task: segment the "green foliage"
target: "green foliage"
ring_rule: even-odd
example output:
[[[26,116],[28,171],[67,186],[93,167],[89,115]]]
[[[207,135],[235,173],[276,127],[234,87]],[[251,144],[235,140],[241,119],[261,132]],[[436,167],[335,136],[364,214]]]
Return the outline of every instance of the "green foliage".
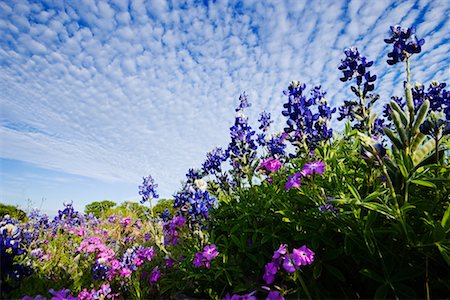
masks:
[[[214,280],[217,287],[224,286],[236,293],[255,290],[264,285],[262,278],[265,264],[270,261],[272,253],[282,242],[296,247],[306,244],[316,252],[316,260],[312,267],[303,269],[302,274],[314,298],[425,298],[429,292],[435,297],[445,297],[450,289],[448,273],[450,260],[449,173],[449,166],[428,165],[418,168],[402,156],[394,156],[389,160],[373,158],[361,159],[361,154],[368,148],[356,133],[349,130],[346,135],[330,144],[316,149],[314,160],[324,161],[327,165],[325,174],[302,180],[300,189],[285,191],[284,184],[290,174],[300,171],[306,160],[292,160],[290,168],[278,171],[273,177],[273,182],[264,181],[260,186],[238,190],[229,198],[222,198],[211,222],[211,239],[223,253],[224,268],[215,274]],[[298,294],[301,290],[297,281],[284,282],[291,294]],[[320,205],[326,204],[329,200],[340,212],[319,211]],[[395,177],[393,196],[386,181],[386,175]],[[385,165],[389,161],[399,167],[388,175]]]
[[[12,218],[19,219],[17,220],[25,221],[27,220],[27,216],[25,212],[17,207],[15,206],[0,203],[0,219],[4,217],[5,215],[9,215]]]
[[[86,214],[90,214],[90,213],[94,214],[97,218],[104,217],[106,212],[111,208],[117,205],[116,204],[116,203],[112,201],[108,200],[102,200],[104,201],[95,202],[89,203],[91,204],[86,205],[84,210]]]
[[[160,216],[165,209],[168,209],[170,213],[172,216],[176,214],[176,210],[173,206],[174,200],[172,199],[159,199],[157,203],[153,208],[153,213],[154,211],[155,216]]]

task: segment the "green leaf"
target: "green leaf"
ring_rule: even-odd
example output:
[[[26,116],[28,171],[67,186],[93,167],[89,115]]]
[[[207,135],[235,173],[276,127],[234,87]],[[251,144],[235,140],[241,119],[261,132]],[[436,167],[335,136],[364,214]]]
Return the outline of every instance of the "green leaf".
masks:
[[[341,271],[335,267],[331,265],[325,264],[324,265],[326,270],[329,272],[335,277],[342,282],[344,282],[346,281],[345,277]]]
[[[430,102],[427,100],[425,100],[422,104],[418,111],[418,113],[414,122],[414,124],[412,130],[412,134],[415,135],[418,131],[419,127],[423,122],[425,119],[429,109]]]
[[[381,285],[376,291],[374,297],[374,299],[385,299],[387,298],[388,286],[386,285]]]
[[[384,205],[377,203],[372,202],[370,203],[364,203],[364,202],[360,204],[360,205],[366,208],[374,211],[384,215],[392,219],[395,219],[395,216],[393,215],[393,211],[388,207]]]
[[[439,243],[436,243],[437,246],[442,256],[446,262],[449,267],[450,267],[450,249],[447,247]]]
[[[407,146],[409,141],[408,140],[405,129],[404,128],[401,122],[400,117],[398,113],[394,111],[392,111],[391,115],[393,119],[394,123],[396,127],[396,130],[403,144],[403,145]]]
[[[353,197],[359,201],[361,201],[361,197],[357,190],[353,185],[349,184],[347,184],[347,186],[349,190],[353,196]]]
[[[231,234],[231,239],[235,244],[238,248],[241,248],[241,243],[239,239],[239,237],[238,239],[235,235]]]
[[[315,263],[313,270],[313,275],[314,279],[318,279],[320,277],[322,270],[322,264],[320,263],[316,264]]]
[[[435,189],[437,188],[435,184],[431,182],[423,180],[411,180],[411,183],[415,183],[414,184],[422,186],[431,188]]]
[[[386,192],[384,191],[375,191],[373,192],[366,197],[363,201],[366,202],[370,202],[376,199],[380,196]]]
[[[449,223],[450,215],[450,204],[447,208],[447,209],[443,216],[441,221],[441,225],[445,230],[447,233],[450,228],[450,221]]]
[[[433,139],[431,139],[421,145],[418,150],[413,153],[413,157],[414,165],[418,165],[421,161],[430,156],[434,151],[435,145],[435,140]]]
[[[403,144],[388,127],[383,127],[384,131],[388,137],[397,149],[402,150],[400,149],[404,149],[404,145]]]
[[[386,282],[385,281],[381,276],[374,271],[373,270],[365,269],[361,269],[359,272],[363,275],[376,281],[382,283]]]
[[[392,100],[389,105],[390,105],[391,108],[398,113],[405,128],[406,127],[408,126],[408,122],[406,114],[404,113],[400,107],[396,102]]]

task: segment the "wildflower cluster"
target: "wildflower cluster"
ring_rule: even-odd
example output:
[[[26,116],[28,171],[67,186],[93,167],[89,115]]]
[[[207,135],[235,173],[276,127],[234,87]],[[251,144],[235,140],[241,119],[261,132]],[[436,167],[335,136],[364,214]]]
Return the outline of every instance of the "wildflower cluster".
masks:
[[[230,129],[231,140],[225,154],[230,158],[230,162],[233,169],[232,172],[236,183],[240,184],[241,180],[246,178],[251,180],[248,168],[256,158],[257,152],[256,153],[257,147],[256,142],[254,138],[255,132],[248,123],[248,119],[244,113],[244,109],[250,106],[247,95],[244,93],[239,97],[240,103],[236,110],[235,124]]]
[[[332,136],[332,129],[328,127],[332,114],[336,109],[332,109],[328,106],[324,97],[326,93],[321,91],[320,86],[316,86],[311,90],[309,99],[303,93],[307,86],[297,81],[292,81],[284,94],[288,96],[288,102],[283,105],[285,109],[281,113],[288,118],[287,125],[284,130],[286,133],[290,134],[287,139],[295,146],[299,149],[306,149],[312,151],[318,146],[320,142],[329,140]]]
[[[2,284],[1,290],[11,288],[6,285],[6,281],[10,278],[14,280],[19,280],[25,276],[30,275],[32,271],[29,265],[21,259],[25,252],[25,248],[27,245],[27,241],[23,239],[23,232],[18,220],[12,218],[7,214],[0,222],[0,266],[1,264],[0,273],[0,281]],[[20,264],[16,262],[21,261]]]
[[[383,133],[384,119],[373,117],[371,115],[371,109],[380,96],[368,93],[373,91],[375,86],[374,83],[377,79],[377,75],[372,75],[368,69],[373,65],[373,61],[369,61],[366,57],[360,55],[359,50],[355,47],[344,49],[345,59],[341,59],[341,65],[337,68],[343,72],[343,77],[339,79],[344,82],[354,79],[356,80],[356,86],[351,86],[352,91],[358,99],[357,101],[351,100],[344,100],[344,105],[339,107],[339,111],[340,115],[337,119],[340,121],[347,118],[352,122],[354,122],[352,128],[370,132],[371,134],[378,135]]]
[[[221,166],[222,162],[226,161],[228,157],[227,156],[225,152],[220,147],[216,147],[211,151],[206,154],[206,159],[202,167],[204,173],[209,174],[217,174],[222,172]]]
[[[197,252],[194,257],[193,262],[195,268],[202,267],[210,268],[210,264],[213,259],[218,256],[219,252],[216,249],[216,245],[212,244],[205,246],[203,252]]]
[[[207,219],[209,214],[209,210],[213,207],[216,201],[214,197],[211,197],[207,189],[207,183],[201,177],[200,173],[192,169],[186,174],[188,181],[184,184],[183,188],[174,195],[173,196],[175,200],[173,206],[179,209],[179,214],[184,216],[189,215],[191,221],[199,221]]]
[[[293,174],[290,176],[285,184],[285,189],[288,190],[292,188],[296,188],[300,187],[301,183],[301,178],[309,176],[315,174],[319,174],[319,175],[324,173],[326,164],[324,162],[318,161],[313,161],[315,162],[306,163],[301,171]]]
[[[183,216],[175,216],[172,220],[168,220],[164,222],[163,226],[164,236],[164,244],[166,245],[170,244],[175,246],[178,242],[179,234],[178,229],[181,227],[185,224],[186,220],[187,219]]]
[[[390,38],[383,40],[389,44],[393,44],[392,52],[387,55],[391,58],[387,60],[388,65],[393,65],[401,61],[404,61],[410,57],[411,55],[416,54],[421,52],[421,46],[423,46],[425,42],[424,39],[418,39],[415,34],[416,30],[414,26],[407,28],[402,28],[400,25],[390,26],[391,35]]]
[[[297,249],[293,249],[292,254],[288,253],[288,249],[286,244],[281,244],[279,248],[274,253],[271,261],[265,265],[265,272],[263,278],[266,284],[270,285],[275,281],[275,277],[277,273],[281,270],[281,266],[287,272],[291,274],[298,270],[302,266],[311,265],[314,261],[315,253],[304,245]]]

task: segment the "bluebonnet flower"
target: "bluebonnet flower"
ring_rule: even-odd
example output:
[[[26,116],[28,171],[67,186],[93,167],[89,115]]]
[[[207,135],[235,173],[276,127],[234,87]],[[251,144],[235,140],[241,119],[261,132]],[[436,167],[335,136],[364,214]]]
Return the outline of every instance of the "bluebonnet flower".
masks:
[[[331,115],[336,109],[331,109],[324,98],[325,92],[321,91],[321,87],[317,86],[312,89],[309,98],[302,94],[307,86],[297,81],[292,81],[287,90],[283,93],[288,96],[288,102],[283,105],[285,109],[281,113],[288,118],[287,125],[283,130],[289,134],[288,138],[290,142],[298,147],[304,147],[310,150],[314,150],[320,141],[325,141],[331,138],[332,134],[332,129],[328,127]]]
[[[266,112],[267,111],[263,111],[260,115],[260,119],[258,120],[260,123],[259,129],[260,129],[264,132],[266,132],[270,126],[271,123],[273,123],[273,120],[271,120],[271,114]]]
[[[377,79],[376,75],[371,75],[367,69],[373,65],[373,61],[368,61],[366,57],[360,55],[359,51],[356,47],[352,47],[344,50],[346,57],[345,59],[341,60],[341,65],[337,68],[343,72],[343,77],[339,79],[344,82],[345,82],[354,78],[355,76],[358,89],[352,87],[352,91],[357,95],[355,96],[360,97],[360,88],[363,87],[362,93],[362,97],[365,97],[367,93],[374,90],[374,86],[373,82]]]
[[[240,97],[240,103],[236,111],[236,116],[234,125],[230,129],[231,140],[226,151],[226,156],[230,158],[230,163],[233,168],[232,173],[235,181],[240,182],[241,179],[248,176],[246,169],[252,164],[256,157],[257,144],[254,138],[255,132],[248,123],[248,119],[244,114],[244,108],[251,106],[244,92]]]
[[[239,105],[235,110],[236,112],[243,111],[245,110],[243,109],[250,107],[251,105],[251,104],[248,100],[248,95],[244,92],[240,95],[239,100]]]
[[[415,35],[416,30],[414,26],[406,29],[401,27],[399,24],[394,26],[390,26],[391,35],[390,38],[383,40],[388,44],[393,44],[392,51],[387,56],[391,59],[386,60],[389,65],[393,65],[408,58],[413,54],[421,52],[421,47],[425,43],[424,39],[418,39]]]
[[[203,178],[199,170],[197,170],[192,168],[190,169],[189,169],[187,174],[186,175],[188,182],[192,182],[192,184],[195,180]]]
[[[148,177],[144,177],[143,179],[143,183],[139,188],[139,193],[142,197],[141,204],[142,204],[148,201],[152,198],[159,198],[159,196],[156,191],[157,186],[159,185],[155,184],[154,180],[150,174]]]
[[[227,156],[224,152],[221,147],[216,147],[211,151],[207,153],[207,157],[204,163],[203,164],[203,171],[207,174],[212,174],[221,173],[221,166],[222,162],[226,160]]]
[[[214,205],[216,201],[215,198],[211,197],[208,191],[203,188],[203,184],[199,184],[200,179],[196,179],[193,183],[191,178],[189,181],[184,184],[183,188],[174,195],[173,196],[175,201],[174,202],[173,207],[179,209],[178,213],[183,216],[186,215],[190,215],[190,219],[193,221],[199,221],[208,218],[209,211]]]
[[[351,86],[352,91],[358,99],[359,101],[345,100],[343,106],[339,107],[339,111],[340,115],[337,119],[340,121],[347,117],[353,123],[351,128],[366,131],[372,134],[379,134],[382,130],[379,126],[382,121],[378,120],[376,124],[371,123],[371,118],[370,109],[379,98],[379,96],[375,94],[367,94],[374,90],[374,83],[377,77],[376,75],[371,75],[369,69],[374,63],[361,55],[356,47],[352,47],[344,50],[346,57],[345,59],[341,60],[341,64],[338,68],[343,72],[343,77],[339,79],[344,82],[355,79],[356,83],[356,86]]]
[[[281,158],[281,157],[285,156],[285,149],[287,146],[284,141],[287,137],[287,133],[282,133],[280,134],[273,134],[269,140],[267,141],[265,146],[268,152],[269,156],[273,157],[277,157]]]

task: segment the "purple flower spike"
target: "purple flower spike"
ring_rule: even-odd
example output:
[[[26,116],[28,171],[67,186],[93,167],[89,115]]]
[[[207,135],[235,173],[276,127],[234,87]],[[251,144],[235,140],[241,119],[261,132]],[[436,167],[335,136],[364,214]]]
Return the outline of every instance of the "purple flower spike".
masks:
[[[323,162],[319,161],[315,161],[315,162],[306,163],[303,168],[302,172],[304,176],[308,176],[314,174],[312,173],[322,174],[324,173],[326,164]]]
[[[303,173],[301,171],[290,176],[287,181],[285,185],[285,189],[288,190],[292,188],[296,188],[300,187],[301,183],[300,179],[303,175]]]

